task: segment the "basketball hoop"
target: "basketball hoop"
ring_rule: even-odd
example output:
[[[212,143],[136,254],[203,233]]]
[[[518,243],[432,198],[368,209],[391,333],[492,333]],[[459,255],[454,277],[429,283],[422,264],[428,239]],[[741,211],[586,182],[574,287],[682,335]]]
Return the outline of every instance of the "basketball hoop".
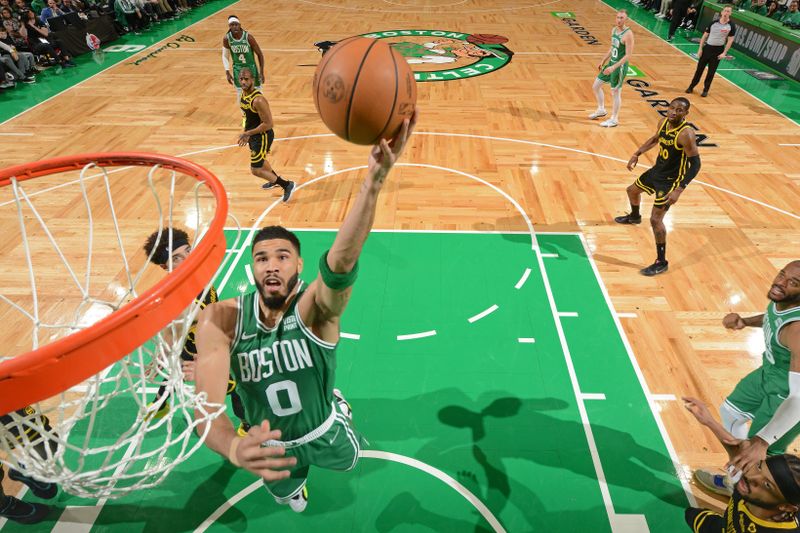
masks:
[[[0,415],[11,422],[0,425],[0,462],[42,480],[60,483],[68,492],[85,497],[115,497],[135,489],[154,486],[203,443],[191,435],[199,423],[215,418],[224,410],[224,404],[211,411],[182,379],[180,353],[226,251],[224,228],[228,207],[224,187],[211,172],[187,160],[151,153],[99,153],[63,157],[0,169],[0,191],[11,192],[13,199],[5,203],[16,210],[20,232],[19,248],[27,265],[30,294],[13,285],[8,295],[0,289],[0,306],[6,303],[5,316],[21,316],[31,322],[30,350],[16,354],[0,353]],[[184,212],[196,231],[188,258],[157,283],[139,292],[149,258],[142,262],[141,245],[148,233],[158,229],[158,239],[172,239],[173,222]],[[87,244],[87,252],[66,253],[56,234],[59,218],[43,216],[31,197],[70,185],[80,187],[72,203],[64,197],[54,205],[77,206],[66,214],[70,239]],[[54,316],[66,315],[64,322],[53,322],[37,289],[54,281],[41,282],[44,269],[55,271],[56,295]],[[135,172],[136,167],[148,167],[147,184],[155,203],[144,208],[147,190],[130,193],[137,183],[128,178],[112,183],[110,174]],[[77,180],[29,194],[28,180],[79,171]],[[108,238],[101,251],[120,251],[122,265],[109,265],[110,261],[92,262],[95,234]],[[155,384],[164,387],[171,402],[167,416],[151,416],[167,399],[148,404],[148,394]],[[71,282],[77,301],[67,312],[61,311]],[[126,219],[149,228],[145,234],[126,231]],[[127,250],[135,250],[141,269],[134,275]],[[113,404],[127,415],[113,415],[113,425],[103,413]],[[120,210],[114,190],[126,190],[125,209]],[[85,282],[79,279],[73,264],[86,262]],[[63,273],[54,267],[54,254],[63,261]],[[45,332],[54,332],[51,343],[39,341]],[[214,212],[211,220],[202,220],[205,211]],[[202,412],[203,418],[195,421],[194,410]],[[47,259],[42,266],[35,262],[40,256]],[[161,199],[168,196],[166,214]],[[17,410],[33,405],[27,412]]]

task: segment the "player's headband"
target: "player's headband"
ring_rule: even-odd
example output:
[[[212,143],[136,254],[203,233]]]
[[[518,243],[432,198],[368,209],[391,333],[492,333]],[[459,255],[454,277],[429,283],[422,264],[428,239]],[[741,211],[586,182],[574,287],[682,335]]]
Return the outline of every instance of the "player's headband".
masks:
[[[229,25],[233,23],[240,23],[239,19],[235,16],[230,16],[228,19],[228,21]]]
[[[165,232],[162,237],[165,241],[165,247],[157,249],[152,258],[152,262],[159,265],[164,265],[168,264],[171,254],[168,249],[169,245],[168,236]],[[176,236],[173,236],[172,246],[172,250],[176,250],[185,245],[189,245],[189,241],[184,238]]]
[[[777,455],[767,458],[766,463],[769,470],[775,480],[776,484],[788,503],[800,505],[800,488],[792,473],[785,455]]]

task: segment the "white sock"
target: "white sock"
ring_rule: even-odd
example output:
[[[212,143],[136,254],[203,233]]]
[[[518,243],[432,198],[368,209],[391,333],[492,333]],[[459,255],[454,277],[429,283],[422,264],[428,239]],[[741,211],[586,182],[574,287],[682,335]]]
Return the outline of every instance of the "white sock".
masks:
[[[597,110],[601,112],[605,112],[604,101],[604,93],[602,88],[603,84],[602,80],[596,79],[592,87],[598,104]]]
[[[619,112],[621,105],[621,89],[611,89],[613,105],[612,110],[612,115],[611,119],[617,122]]]

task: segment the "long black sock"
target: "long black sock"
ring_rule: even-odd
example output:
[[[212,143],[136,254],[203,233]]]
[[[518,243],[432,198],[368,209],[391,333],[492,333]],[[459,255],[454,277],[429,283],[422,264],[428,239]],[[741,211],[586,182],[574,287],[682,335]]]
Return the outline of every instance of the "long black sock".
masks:
[[[665,262],[666,260],[665,254],[666,252],[666,243],[656,243],[657,255],[657,261],[661,262]]]
[[[280,187],[284,189],[288,186],[289,182],[281,177],[276,175],[277,176],[276,180],[276,184],[280,186]]]
[[[632,217],[639,217],[640,215],[640,206],[631,204],[631,213],[630,213]]]

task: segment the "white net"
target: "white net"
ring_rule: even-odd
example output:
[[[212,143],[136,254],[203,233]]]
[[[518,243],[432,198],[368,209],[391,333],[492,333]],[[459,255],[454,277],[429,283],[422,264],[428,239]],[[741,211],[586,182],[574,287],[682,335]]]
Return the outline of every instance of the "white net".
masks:
[[[12,179],[10,186],[0,189],[0,228],[5,238],[0,250],[0,317],[6,333],[4,345],[0,350],[0,363],[88,327],[110,314],[117,312],[168,273],[152,264],[142,246],[149,235],[157,231],[156,241],[172,246],[175,233],[170,228],[185,229],[192,249],[202,241],[219,207],[206,184],[188,175],[156,166],[106,169],[90,163],[79,170],[22,182]],[[200,447],[205,436],[195,434],[199,423],[217,417],[226,407],[220,404],[211,412],[182,375],[182,355],[197,315],[213,288],[209,282],[202,294],[165,328],[142,345],[93,376],[51,398],[0,416],[0,463],[43,481],[58,482],[66,491],[79,496],[97,498],[113,497],[158,484],[171,470]],[[237,247],[241,232],[233,231],[235,242],[228,247]],[[170,257],[166,270],[173,270]],[[195,409],[203,415],[196,420]]]

